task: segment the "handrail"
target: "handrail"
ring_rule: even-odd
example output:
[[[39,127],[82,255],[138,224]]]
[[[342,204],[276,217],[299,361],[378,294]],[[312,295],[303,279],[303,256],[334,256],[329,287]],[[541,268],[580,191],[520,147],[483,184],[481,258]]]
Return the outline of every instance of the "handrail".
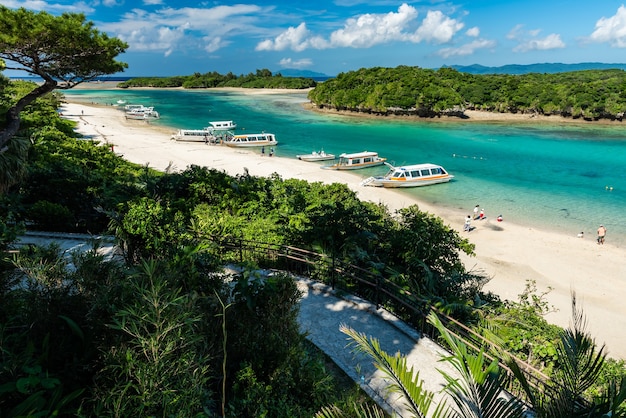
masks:
[[[322,264],[331,275],[331,285],[333,289],[337,286],[343,286],[335,280],[338,273],[346,284],[351,280],[360,285],[370,288],[374,296],[374,302],[377,308],[381,305],[380,296],[386,297],[418,317],[410,317],[412,324],[418,331],[434,337],[434,328],[429,330],[426,324],[426,318],[431,310],[436,312],[454,335],[474,350],[478,350],[482,347],[496,348],[496,344],[443,312],[431,304],[427,300],[415,295],[391,281],[379,275],[355,265],[349,264],[323,254],[287,245],[271,244],[240,239],[235,242],[224,241],[222,236],[213,240],[224,249],[229,249],[238,253],[239,262],[244,262],[244,252],[251,254],[256,262],[265,262],[279,258],[291,262],[297,263],[300,269]],[[551,391],[551,381],[549,377],[535,367],[521,359],[505,351],[507,356],[515,361],[526,376],[530,384],[544,391]],[[499,359],[488,353],[484,355],[492,361],[497,360],[500,366],[508,375],[512,375],[510,368]],[[358,289],[345,285],[342,289],[352,292]],[[288,271],[294,270],[289,266],[281,266]],[[524,395],[518,391],[517,396]],[[258,256],[254,257],[255,252]]]

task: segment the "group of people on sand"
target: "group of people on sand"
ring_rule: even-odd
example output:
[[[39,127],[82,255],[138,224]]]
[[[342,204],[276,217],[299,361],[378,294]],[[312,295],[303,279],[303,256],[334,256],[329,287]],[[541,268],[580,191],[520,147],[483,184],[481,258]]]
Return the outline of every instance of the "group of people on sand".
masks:
[[[472,220],[482,220],[487,219],[485,214],[484,209],[480,208],[480,205],[476,204],[473,210],[473,219],[471,215],[467,215],[464,225],[464,231],[469,232],[474,229],[471,225]],[[498,215],[497,219],[498,223],[503,221],[502,215]]]
[[[604,225],[600,225],[597,231],[597,243],[598,245],[602,245],[604,244],[607,231],[606,227]],[[581,232],[577,234],[578,239],[579,238],[584,238],[584,232]]]

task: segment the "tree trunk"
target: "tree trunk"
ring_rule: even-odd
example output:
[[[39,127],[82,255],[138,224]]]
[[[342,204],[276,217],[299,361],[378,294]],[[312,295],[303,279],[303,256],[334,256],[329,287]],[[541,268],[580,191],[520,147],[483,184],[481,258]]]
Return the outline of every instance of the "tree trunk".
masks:
[[[16,104],[7,111],[6,118],[6,126],[0,133],[0,155],[8,150],[8,144],[10,140],[19,130],[21,120],[20,118],[20,114],[26,106],[38,98],[54,90],[57,86],[57,81],[50,79],[46,79],[44,83],[40,85],[25,96],[18,100]]]

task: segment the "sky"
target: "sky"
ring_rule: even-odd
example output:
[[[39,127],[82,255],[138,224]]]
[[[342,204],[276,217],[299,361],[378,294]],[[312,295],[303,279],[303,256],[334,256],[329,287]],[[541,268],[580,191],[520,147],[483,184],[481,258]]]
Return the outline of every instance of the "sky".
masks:
[[[495,67],[510,64],[601,62],[606,63],[626,63],[626,7],[620,1],[556,0],[434,0],[412,1],[370,0],[291,0],[224,2],[218,1],[154,0],[0,0],[0,4],[9,8],[22,8],[58,15],[65,12],[82,13],[101,31],[126,42],[129,48],[117,58],[130,66],[121,76],[169,76],[213,72],[241,75],[267,69],[276,72],[286,69],[307,70],[334,76],[342,72],[374,67],[418,66],[424,68],[439,68],[443,66],[476,64]],[[4,71],[7,76],[22,76],[26,74]]]

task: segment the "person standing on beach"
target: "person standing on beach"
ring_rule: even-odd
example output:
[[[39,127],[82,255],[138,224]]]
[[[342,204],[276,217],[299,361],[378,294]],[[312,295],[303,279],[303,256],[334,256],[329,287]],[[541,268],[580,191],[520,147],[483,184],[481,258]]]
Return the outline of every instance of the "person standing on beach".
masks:
[[[476,205],[473,211],[474,215],[474,218],[475,220],[478,219],[479,215],[479,205]]]
[[[261,155],[264,156],[265,154],[265,149],[264,145],[261,149]]]
[[[467,217],[464,224],[464,231],[470,232],[471,230],[471,221],[472,219],[470,215],[467,215]]]
[[[600,225],[600,226],[597,231],[597,241],[599,245],[603,245],[604,243],[607,230],[606,229],[603,225]]]

